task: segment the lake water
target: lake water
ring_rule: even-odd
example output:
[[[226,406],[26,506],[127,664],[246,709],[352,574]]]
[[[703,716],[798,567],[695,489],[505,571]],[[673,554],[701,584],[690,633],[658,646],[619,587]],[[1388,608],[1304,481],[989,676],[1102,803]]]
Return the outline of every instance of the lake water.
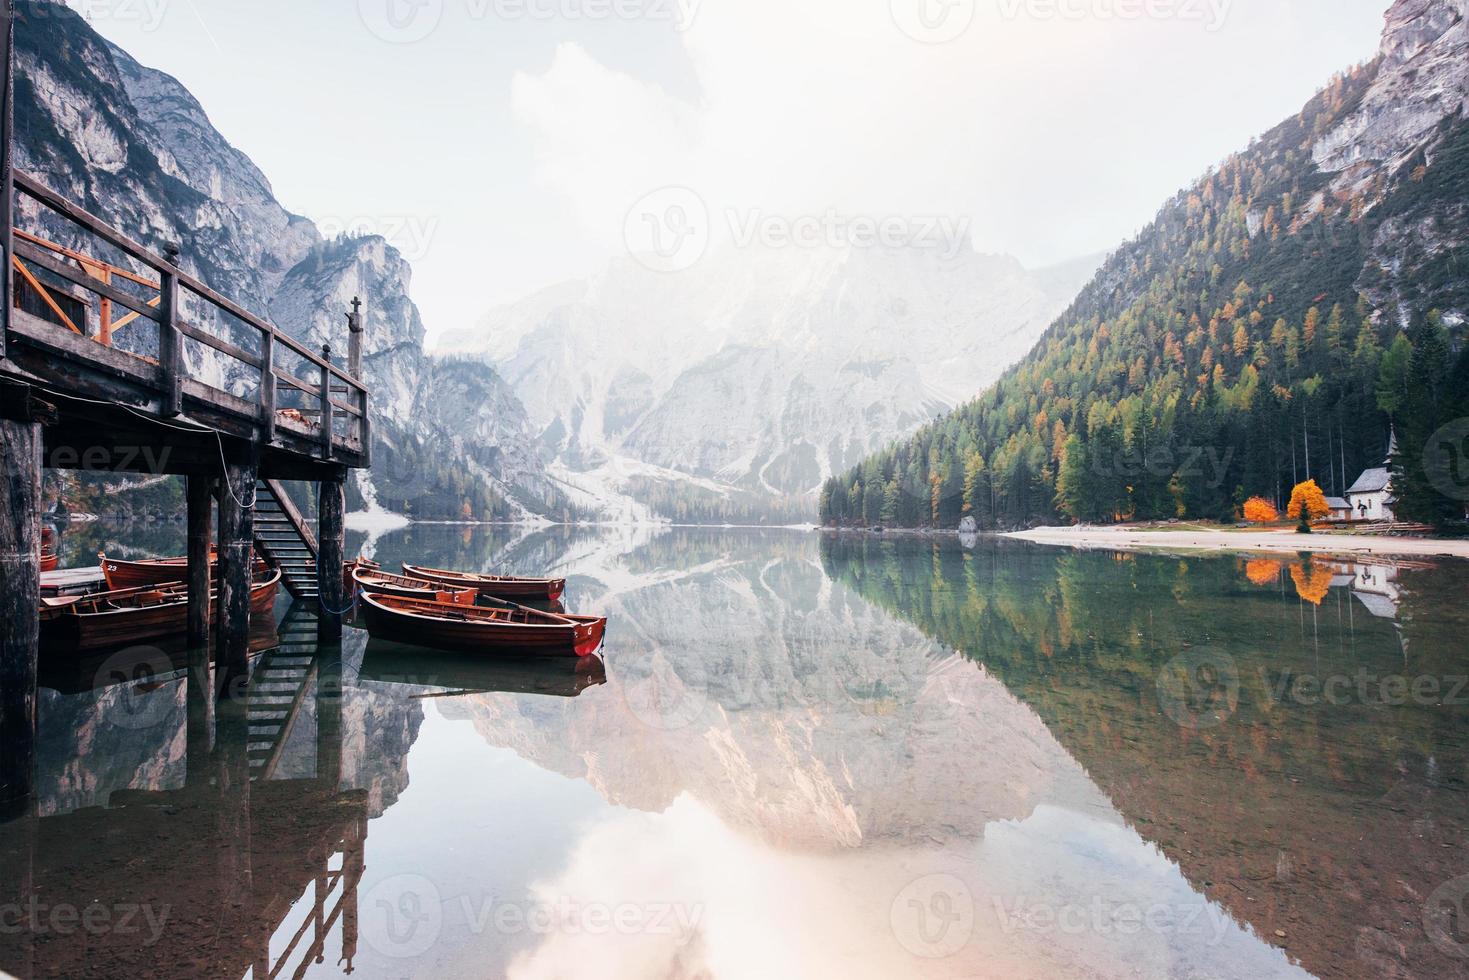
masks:
[[[617,978],[1182,977],[1445,977],[1469,975],[1469,663],[1466,565],[1081,553],[1010,542],[706,530],[553,530],[418,527],[347,545],[382,560],[569,577],[568,608],[611,616],[604,664],[540,666],[480,663],[379,645],[350,630],[340,656],[316,649],[311,611],[280,608],[243,696],[219,705],[169,656],[50,665],[41,694],[37,813],[0,828],[0,969],[19,977],[415,977]],[[67,534],[66,558],[108,550],[181,553],[180,530],[94,527]]]

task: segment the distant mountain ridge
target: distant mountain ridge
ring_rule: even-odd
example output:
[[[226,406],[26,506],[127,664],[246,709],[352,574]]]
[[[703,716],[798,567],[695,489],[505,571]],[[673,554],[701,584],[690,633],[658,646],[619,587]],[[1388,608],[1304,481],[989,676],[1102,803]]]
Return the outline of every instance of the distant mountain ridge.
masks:
[[[591,280],[562,284],[490,313],[474,330],[447,335],[441,348],[481,356],[500,371],[525,403],[553,472],[589,507],[599,501],[629,515],[680,520],[811,520],[822,480],[944,412],[1022,355],[1095,267],[1099,258],[1031,273],[1010,257],[979,255],[967,246],[952,256],[921,248],[724,248],[685,272],[657,274],[626,258]]]
[[[1301,111],[1166,203],[1151,226],[1116,251],[1030,354],[976,401],[828,482],[823,491],[823,519],[832,523],[952,527],[968,516],[982,526],[1181,517],[1234,519],[1245,496],[1260,495],[1284,504],[1294,482],[1314,477],[1328,493],[1342,494],[1364,468],[1381,465],[1392,424],[1400,435],[1395,477],[1404,516],[1439,523],[1462,518],[1468,491],[1452,468],[1452,449],[1434,443],[1455,419],[1469,416],[1469,356],[1462,353],[1469,295],[1469,0],[1398,0],[1388,12],[1380,54],[1337,78]],[[1207,453],[1218,467],[1195,465]]]

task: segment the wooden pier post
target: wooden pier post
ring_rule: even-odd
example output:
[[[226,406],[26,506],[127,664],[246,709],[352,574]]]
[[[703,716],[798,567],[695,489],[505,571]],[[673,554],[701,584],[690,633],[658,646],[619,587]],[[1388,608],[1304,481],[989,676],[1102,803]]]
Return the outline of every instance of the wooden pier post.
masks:
[[[209,644],[211,575],[211,554],[213,515],[213,495],[216,483],[212,478],[191,474],[187,479],[187,582],[189,593],[187,616],[187,641],[192,667],[198,659],[192,655],[203,648],[207,652],[202,664],[208,666],[207,649]]]
[[[4,250],[0,268],[0,295],[5,299],[0,305],[0,360],[6,356],[11,317],[13,286],[14,161],[13,152],[14,107],[14,0],[0,0],[0,58],[3,62],[4,79],[0,84],[0,250]]]
[[[250,591],[252,583],[253,511],[258,473],[257,447],[251,446],[227,455],[219,497],[218,562],[217,585],[219,598],[215,634],[215,652],[223,676],[228,679],[227,691],[248,672],[250,617]]]
[[[4,385],[0,387],[0,820],[26,812],[33,786],[36,710],[36,690],[39,643],[40,569],[39,565],[42,455],[41,421],[55,414],[45,403],[34,400],[28,386]]]
[[[340,645],[342,637],[342,621],[348,602],[343,574],[345,519],[345,471],[333,479],[320,481],[318,497],[318,570],[320,605],[318,636],[321,643],[328,646]]]
[[[360,297],[354,297],[352,304],[352,311],[347,315],[349,334],[348,361],[348,372],[354,379],[361,380],[363,336],[362,302]]]

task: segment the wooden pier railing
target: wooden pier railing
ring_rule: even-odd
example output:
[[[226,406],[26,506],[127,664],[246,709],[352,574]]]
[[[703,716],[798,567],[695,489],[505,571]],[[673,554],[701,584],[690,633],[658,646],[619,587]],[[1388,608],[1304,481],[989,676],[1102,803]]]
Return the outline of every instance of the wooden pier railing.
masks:
[[[163,419],[187,413],[222,431],[354,467],[369,465],[371,438],[367,386],[332,361],[330,347],[317,353],[178,267],[176,255],[161,257],[21,171],[14,172],[13,289],[10,329],[0,341],[0,354],[46,383],[43,361],[21,359],[18,349],[40,351],[73,393],[136,406],[139,388],[151,394],[149,407]],[[193,344],[224,356],[224,383],[192,375],[186,354]],[[19,228],[21,214],[37,214],[34,229]],[[40,208],[19,206],[27,198]]]

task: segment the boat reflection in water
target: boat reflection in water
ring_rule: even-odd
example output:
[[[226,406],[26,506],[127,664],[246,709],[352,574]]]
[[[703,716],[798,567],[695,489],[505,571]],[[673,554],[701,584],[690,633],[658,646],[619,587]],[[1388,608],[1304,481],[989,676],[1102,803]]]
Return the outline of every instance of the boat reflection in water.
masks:
[[[600,657],[594,655],[575,660],[538,657],[481,659],[465,655],[456,655],[373,638],[368,642],[359,677],[382,684],[421,688],[443,688],[447,694],[470,694],[508,693],[574,698],[590,688],[608,683],[606,668]]]

